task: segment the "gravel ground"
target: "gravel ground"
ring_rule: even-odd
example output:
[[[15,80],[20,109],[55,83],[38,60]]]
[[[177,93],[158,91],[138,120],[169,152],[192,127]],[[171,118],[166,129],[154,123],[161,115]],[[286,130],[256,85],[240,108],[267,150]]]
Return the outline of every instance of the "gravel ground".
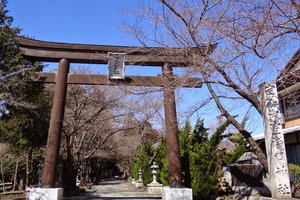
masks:
[[[91,190],[87,191],[87,193],[83,196],[71,197],[67,197],[63,199],[66,200],[76,200],[74,199],[83,200],[131,200],[129,199],[136,200],[146,200],[161,199],[161,195],[149,195],[144,187],[139,189],[134,187],[130,182],[122,180],[115,180],[113,181],[109,181],[101,182],[100,184],[93,186]]]

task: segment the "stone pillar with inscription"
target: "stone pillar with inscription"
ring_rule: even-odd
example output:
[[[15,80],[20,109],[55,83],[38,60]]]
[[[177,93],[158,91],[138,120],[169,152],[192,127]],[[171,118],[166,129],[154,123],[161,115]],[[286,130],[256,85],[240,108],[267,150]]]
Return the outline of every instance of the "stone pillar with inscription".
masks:
[[[265,83],[260,86],[262,91],[262,109],[264,125],[264,129],[266,149],[267,156],[268,162],[268,168],[270,176],[270,188],[273,198],[282,199],[291,198],[291,192],[289,176],[286,154],[285,145],[281,122],[281,115],[279,107],[279,103],[277,91],[276,83]]]

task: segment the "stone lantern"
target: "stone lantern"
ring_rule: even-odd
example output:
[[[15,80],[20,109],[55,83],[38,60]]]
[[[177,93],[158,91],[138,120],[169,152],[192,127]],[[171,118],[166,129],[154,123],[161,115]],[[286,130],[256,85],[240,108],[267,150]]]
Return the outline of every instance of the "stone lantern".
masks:
[[[142,174],[142,170],[140,169],[139,168],[138,173],[139,177],[137,181],[135,183],[135,187],[140,188],[143,186]]]
[[[138,171],[138,173],[139,177],[138,182],[143,182],[142,179],[142,172],[141,167]]]
[[[152,169],[152,175],[153,179],[152,183],[158,183],[157,180],[157,173],[158,175],[157,169],[159,168],[154,161],[153,164],[150,168]]]
[[[153,181],[149,184],[147,186],[147,190],[149,194],[162,194],[162,184],[158,183],[157,180],[157,173],[158,175],[157,169],[159,168],[154,161],[153,164],[150,168],[152,169],[152,171]]]

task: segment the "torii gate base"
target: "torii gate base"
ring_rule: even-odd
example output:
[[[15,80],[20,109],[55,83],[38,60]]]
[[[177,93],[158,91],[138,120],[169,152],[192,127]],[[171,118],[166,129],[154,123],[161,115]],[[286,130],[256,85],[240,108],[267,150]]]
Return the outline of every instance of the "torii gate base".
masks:
[[[188,188],[168,188],[164,187],[162,191],[162,200],[193,200],[192,191],[192,189]]]
[[[26,199],[31,200],[62,200],[63,198],[63,188],[28,188],[30,189],[26,189]]]

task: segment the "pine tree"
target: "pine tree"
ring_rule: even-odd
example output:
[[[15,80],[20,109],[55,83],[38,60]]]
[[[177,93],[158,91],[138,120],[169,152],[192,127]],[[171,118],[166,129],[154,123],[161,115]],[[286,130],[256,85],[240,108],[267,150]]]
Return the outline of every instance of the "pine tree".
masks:
[[[153,155],[148,153],[151,153],[150,146],[146,145],[147,146],[142,146],[142,145],[138,147],[135,157],[132,169],[132,174],[135,179],[138,179],[138,170],[141,169],[142,173],[142,178],[143,182],[145,185],[150,183],[152,180],[151,170],[150,166],[151,166],[150,160]]]
[[[236,132],[237,133],[233,133],[228,136],[227,139],[235,145],[235,150],[232,152],[227,153],[227,158],[224,159],[225,164],[228,165],[233,163],[237,161],[238,159],[243,154],[247,151],[249,151],[248,143],[247,142],[244,138],[240,133]]]
[[[163,138],[160,144],[156,149],[156,158],[155,160],[158,166],[159,166],[158,173],[158,182],[159,182],[165,186],[168,186],[168,160],[166,154],[167,156],[166,140],[164,139]]]
[[[15,40],[15,36],[20,33],[20,29],[12,27],[13,18],[7,15],[8,11],[6,9],[7,0],[0,0],[0,117],[6,115],[10,110],[10,106],[26,107],[29,108],[34,107],[33,100],[34,102],[35,97],[32,93],[39,93],[43,88],[43,84],[37,84],[33,85],[29,80],[29,75],[36,71],[40,71],[42,69],[42,65],[39,63],[26,60],[22,55]]]
[[[222,152],[218,148],[218,144],[220,143],[222,134],[228,126],[228,123],[223,124],[222,126],[218,128],[216,132],[209,139],[207,130],[204,126],[203,120],[198,120],[196,126],[192,135],[191,136],[191,148],[189,154],[190,169],[191,179],[191,185],[193,192],[194,199],[215,199],[219,191],[219,183],[218,179],[220,176],[220,171],[222,163]]]
[[[21,53],[15,40],[16,35],[20,33],[20,29],[12,27],[13,18],[7,15],[8,11],[6,9],[7,0],[1,0],[0,5],[0,129],[1,141],[9,144],[13,152],[17,154],[25,152],[28,154],[27,162],[31,163],[32,153],[34,149],[45,145],[49,120],[51,104],[51,94],[44,92],[44,85],[41,83],[35,83],[31,82],[29,77],[35,72],[40,71],[43,66],[38,62],[26,60]]]
[[[204,125],[204,119],[198,119],[196,123],[195,127],[193,131],[189,122],[186,123],[184,128],[180,130],[179,136],[182,160],[182,166],[183,172],[185,179],[184,183],[186,187],[190,187],[193,189],[193,193],[194,199],[199,199],[204,200],[215,199],[219,191],[219,179],[222,174],[220,174],[223,161],[225,155],[223,151],[218,148],[219,143],[224,138],[223,134],[230,123],[226,122],[218,128],[216,132],[209,138],[208,129]]]
[[[221,170],[223,166],[230,164],[236,160],[245,151],[247,143],[239,133],[223,135],[229,124],[228,120],[224,123],[209,137],[208,130],[204,125],[204,119],[198,119],[193,131],[189,121],[186,122],[184,127],[180,129],[179,134],[180,149],[182,169],[184,180],[184,186],[193,189],[193,199],[198,200],[215,200],[220,190],[219,178],[223,175]],[[157,150],[157,155],[156,160],[160,168],[159,171],[159,181],[165,185],[168,185],[167,178],[167,173],[168,175],[166,154],[167,154],[165,141],[162,141]],[[218,147],[218,146],[225,137],[236,145],[236,152],[228,153]]]
[[[182,129],[180,129],[179,137],[180,145],[181,163],[182,167],[182,171],[184,179],[184,183],[185,187],[191,188],[191,182],[190,163],[190,152],[192,147],[191,138],[192,131],[192,127],[189,121],[187,121]]]

